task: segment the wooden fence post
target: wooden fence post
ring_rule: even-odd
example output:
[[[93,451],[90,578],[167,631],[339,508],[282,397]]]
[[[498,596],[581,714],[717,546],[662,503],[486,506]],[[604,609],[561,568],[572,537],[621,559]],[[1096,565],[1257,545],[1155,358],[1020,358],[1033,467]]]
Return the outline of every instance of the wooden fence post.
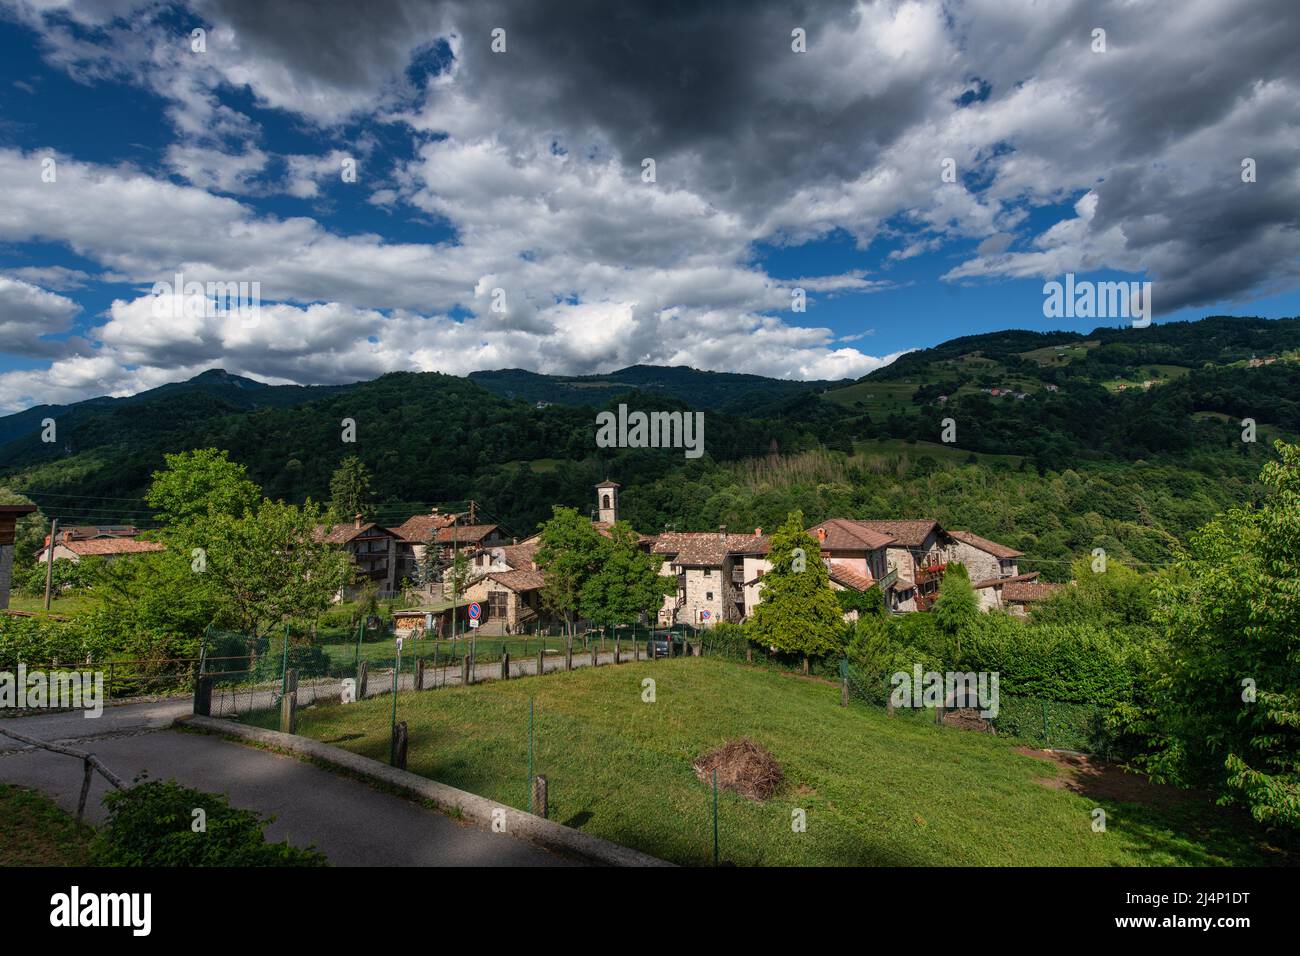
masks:
[[[365,699],[367,693],[368,675],[368,661],[362,660],[358,666],[357,689],[356,693],[358,701]]]
[[[470,682],[470,655],[466,654],[462,659],[461,676],[461,684],[467,686]]]
[[[849,679],[846,673],[841,680],[841,706],[847,707],[849,703]]]
[[[536,674],[540,676],[540,675],[544,674],[544,646],[539,647],[537,655],[537,663]]]
[[[423,690],[424,686],[424,676],[425,664],[424,659],[417,657],[415,663],[414,689],[417,691]]]
[[[393,735],[391,745],[391,765],[399,769],[406,769],[408,740],[408,731],[406,721],[400,721],[393,728]]]
[[[93,768],[90,759],[87,758],[83,760],[83,780],[79,798],[76,820],[77,824],[82,823],[85,807],[92,781]]]
[[[566,647],[566,661],[565,666],[568,671],[572,671],[572,662],[573,640],[571,635],[567,638]]]
[[[285,688],[281,699],[280,722],[280,731],[284,733],[293,734],[296,730],[297,669],[291,669],[286,673]]]
[[[633,638],[634,651],[634,661],[639,663],[641,658],[641,644]]]
[[[594,667],[598,666],[598,650],[599,646],[594,640],[591,644],[591,666]]]
[[[620,639],[616,637],[614,641],[614,664],[620,663]]]
[[[544,775],[535,775],[533,779],[533,801],[534,813],[544,819],[548,818],[548,781]]]
[[[509,669],[509,653],[503,650],[501,665],[501,680],[508,680],[510,676]]]

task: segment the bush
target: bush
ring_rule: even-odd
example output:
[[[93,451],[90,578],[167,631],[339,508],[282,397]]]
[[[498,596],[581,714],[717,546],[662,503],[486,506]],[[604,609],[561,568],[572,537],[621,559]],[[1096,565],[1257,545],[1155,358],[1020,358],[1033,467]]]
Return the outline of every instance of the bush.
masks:
[[[225,797],[184,787],[173,781],[150,781],[107,794],[104,800],[110,818],[97,837],[91,851],[95,866],[209,867],[302,867],[327,865],[325,857],[314,849],[298,849],[286,842],[266,843],[263,830],[271,820],[245,810],[232,808]],[[201,808],[207,813],[204,832],[194,832],[194,810]]]

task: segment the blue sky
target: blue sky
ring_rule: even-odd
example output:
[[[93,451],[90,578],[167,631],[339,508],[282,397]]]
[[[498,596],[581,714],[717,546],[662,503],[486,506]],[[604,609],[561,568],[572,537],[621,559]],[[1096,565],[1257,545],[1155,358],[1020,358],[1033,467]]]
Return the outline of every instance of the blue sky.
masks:
[[[360,21],[345,2],[283,12],[219,0],[170,5],[122,0],[41,8],[0,0],[0,174],[9,194],[0,218],[0,409],[131,392],[219,367],[273,382],[340,382],[404,368],[464,372],[514,365],[557,374],[605,371],[640,361],[803,378],[859,377],[905,351],[960,336],[1008,328],[1088,330],[1124,319],[1044,319],[1042,284],[1072,271],[1079,279],[1151,281],[1158,322],[1220,314],[1279,316],[1299,314],[1296,68],[1266,11],[1240,16],[1211,57],[1202,28],[1225,15],[1207,0],[1183,5],[1197,29],[1172,22],[1160,5],[1004,2],[816,3],[803,16],[808,52],[790,50],[790,14],[779,5],[724,5],[690,19],[634,4],[608,24],[541,15],[527,5],[382,2]],[[160,312],[152,287],[182,270],[187,279],[259,283],[257,321],[245,324],[205,306],[194,315]],[[807,312],[790,310],[793,289],[807,289]],[[1258,164],[1258,179],[1242,183],[1243,158]],[[509,43],[494,51],[491,32],[504,23]],[[642,177],[644,157],[656,161],[655,182]],[[55,160],[55,181],[40,178],[46,160]]]

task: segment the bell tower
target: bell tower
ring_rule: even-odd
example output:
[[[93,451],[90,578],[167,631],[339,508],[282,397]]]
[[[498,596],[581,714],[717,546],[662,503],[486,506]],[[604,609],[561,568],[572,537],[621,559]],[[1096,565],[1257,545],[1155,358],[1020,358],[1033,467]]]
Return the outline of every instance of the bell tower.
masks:
[[[612,524],[618,521],[618,491],[620,484],[608,480],[596,485],[598,522]]]

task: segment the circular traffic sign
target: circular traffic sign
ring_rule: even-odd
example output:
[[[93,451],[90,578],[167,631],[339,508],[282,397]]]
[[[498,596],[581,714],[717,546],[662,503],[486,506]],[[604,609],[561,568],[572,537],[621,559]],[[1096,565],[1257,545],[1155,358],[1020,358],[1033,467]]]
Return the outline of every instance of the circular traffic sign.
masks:
[[[469,618],[476,620],[480,618],[481,614],[481,606],[476,602],[470,604],[468,607],[468,614]]]

